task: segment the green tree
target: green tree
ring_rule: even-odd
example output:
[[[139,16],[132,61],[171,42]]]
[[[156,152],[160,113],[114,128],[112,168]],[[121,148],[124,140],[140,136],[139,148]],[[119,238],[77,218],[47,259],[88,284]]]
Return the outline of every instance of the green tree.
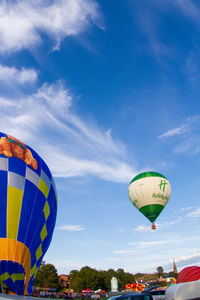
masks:
[[[69,276],[70,286],[73,290],[77,292],[81,292],[83,290],[88,288],[92,290],[96,290],[100,288],[101,288],[102,280],[99,272],[98,271],[87,266],[85,266],[79,271],[74,270],[70,272]]]
[[[126,284],[131,283],[135,283],[135,279],[133,275],[129,273],[125,272],[124,271],[124,270],[120,268],[120,269],[117,270],[117,272],[116,276],[118,280],[118,286],[119,290],[121,290],[125,288]]]
[[[131,283],[135,282],[134,276],[132,274],[124,272],[124,270],[119,268],[116,272],[114,269],[109,269],[108,271],[104,271],[102,270],[98,271],[87,266],[85,266],[79,271],[75,270],[71,271],[69,275],[70,287],[72,289],[76,292],[80,292],[85,289],[88,288],[92,290],[96,290],[101,289],[106,291],[110,291],[111,287],[111,280],[113,276],[117,278],[118,280],[118,285],[119,289],[123,289],[127,283]]]
[[[47,264],[44,262],[42,262],[40,267],[36,275],[36,277],[34,283],[35,286],[52,288],[58,289],[58,276],[56,268],[51,264]]]
[[[158,267],[157,268],[158,275],[159,277],[163,275],[164,271],[162,266],[160,266]]]
[[[76,292],[80,291],[79,290],[79,271],[76,270],[72,270],[69,275],[70,288],[74,290]]]

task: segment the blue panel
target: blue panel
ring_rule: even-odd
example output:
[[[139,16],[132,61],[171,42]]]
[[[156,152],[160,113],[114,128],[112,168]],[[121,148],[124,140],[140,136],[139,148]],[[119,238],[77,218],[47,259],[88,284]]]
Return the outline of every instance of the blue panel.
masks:
[[[3,259],[0,263],[0,275],[6,272],[6,268],[7,262],[4,260]]]
[[[55,226],[56,218],[56,208],[58,207],[54,206],[54,208],[52,208],[52,210],[46,222],[47,231],[48,233],[51,231],[52,225],[53,227]]]
[[[8,172],[6,171],[0,171],[0,224],[1,222],[0,231],[0,236],[1,238],[5,238],[6,236],[6,232],[7,232],[6,228],[7,220],[7,184]]]
[[[31,270],[33,268],[36,262],[36,258],[35,254],[32,253],[31,258]]]
[[[41,231],[45,223],[45,221],[44,214],[43,214],[38,218],[37,222],[38,220],[38,225],[36,229],[35,230],[32,242],[29,249],[32,254],[36,254],[35,253],[41,243],[41,235],[40,237]]]
[[[34,281],[34,280],[33,276],[32,276],[29,282],[27,291],[29,295],[32,293],[32,288]]]
[[[34,241],[35,232],[38,226],[41,226],[41,220],[40,222],[41,216],[42,214],[43,216],[43,210],[46,200],[45,196],[43,194],[39,189],[38,191],[35,203],[33,208],[33,213],[31,217],[30,224],[29,228],[28,229],[27,235],[25,243],[29,249],[32,243],[32,241]]]
[[[53,186],[51,185],[49,193],[47,198],[48,204],[49,202],[50,211],[52,210],[51,208],[56,204],[57,207],[57,204],[55,192]]]
[[[53,229],[52,231],[48,233],[48,235],[44,240],[42,244],[42,248],[44,254],[45,253],[49,246],[51,242],[53,234]]]
[[[31,216],[33,211],[35,198],[37,193],[38,189],[33,183],[28,180],[25,181],[25,186],[23,198],[21,213],[19,226],[18,235],[18,241],[19,241],[26,244],[26,240],[25,242],[27,232],[30,230],[32,231],[31,226],[29,223],[31,219]]]
[[[8,170],[12,172],[16,173],[24,177],[25,177],[26,167],[26,163],[22,160],[14,157],[10,157],[8,161]]]
[[[12,261],[8,261],[7,264],[7,271],[10,275],[11,274],[13,273],[14,265],[13,267],[13,262]]]
[[[1,132],[0,133],[0,138],[3,137],[4,137],[6,136],[7,135]]]

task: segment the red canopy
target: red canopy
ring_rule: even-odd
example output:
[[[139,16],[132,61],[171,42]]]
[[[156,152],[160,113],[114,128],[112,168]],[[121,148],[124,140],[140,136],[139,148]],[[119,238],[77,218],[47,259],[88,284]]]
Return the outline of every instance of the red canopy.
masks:
[[[88,288],[84,290],[82,290],[82,293],[94,292]]]
[[[177,283],[181,283],[186,282],[195,281],[200,279],[200,267],[196,266],[190,266],[192,267],[187,267],[182,270],[179,274],[177,279]]]

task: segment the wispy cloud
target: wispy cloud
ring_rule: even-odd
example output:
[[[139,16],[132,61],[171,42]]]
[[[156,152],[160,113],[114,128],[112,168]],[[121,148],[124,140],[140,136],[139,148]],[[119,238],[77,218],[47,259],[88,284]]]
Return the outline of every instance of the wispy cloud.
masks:
[[[144,4],[146,5],[147,4],[148,9],[143,9],[143,5],[136,7],[136,6],[131,4],[134,16],[140,28],[147,39],[149,45],[147,49],[152,51],[158,61],[161,61],[161,57],[164,56],[169,56],[172,50],[171,48],[162,41],[162,36],[160,33],[160,25],[162,20],[163,19],[158,17],[163,13],[163,7],[162,5],[162,10],[159,5],[155,4],[153,0],[149,2]]]
[[[126,256],[127,255],[132,256],[130,255],[134,255],[138,252],[137,251],[133,249],[128,249],[130,250],[114,250],[113,253],[116,254],[125,255]]]
[[[165,229],[169,228],[175,224],[177,224],[181,222],[182,221],[182,217],[178,217],[177,219],[176,217],[176,220],[171,221],[159,223],[159,222],[157,223],[156,221],[156,225],[157,229]],[[134,229],[134,231],[139,232],[151,232],[152,234],[153,230],[152,232],[151,226],[140,225]]]
[[[188,214],[187,217],[195,218],[200,217],[200,207],[198,208],[194,211]]]
[[[125,182],[129,181],[137,172],[126,163],[126,150],[123,144],[119,141],[113,139],[111,131],[109,128],[105,132],[100,128],[91,120],[85,120],[79,117],[75,112],[73,101],[74,97],[71,93],[69,89],[65,88],[63,82],[59,81],[52,84],[44,83],[34,94],[17,99],[1,97],[0,101],[2,102],[0,116],[0,122],[1,130],[14,136],[22,140],[35,149],[46,161],[55,176],[62,177],[68,177],[90,175],[96,176],[108,181]]]
[[[181,211],[185,211],[193,209],[192,208],[192,206],[187,206],[189,207],[185,207],[181,208]]]
[[[188,132],[189,128],[185,125],[180,125],[182,126],[169,130],[163,134],[159,136],[159,138],[170,137],[176,135],[181,135],[187,132]]]
[[[185,63],[183,67],[183,72],[187,79],[189,83],[193,88],[194,89],[198,87],[199,87],[199,67],[200,67],[198,58],[199,50],[200,50],[199,47],[195,47],[195,48],[191,50],[191,51],[186,59]]]
[[[200,253],[195,253],[197,254],[194,254],[186,256],[181,256],[180,258],[176,259],[176,262],[177,266],[182,267],[180,266],[184,267],[198,263],[199,265],[200,259]]]
[[[134,229],[134,231],[139,232],[152,232],[152,230],[150,226],[140,225],[138,226]]]
[[[160,246],[168,244],[174,244],[178,243],[178,244],[190,241],[194,241],[198,239],[199,240],[200,238],[197,238],[196,236],[182,237],[176,236],[172,238],[163,239],[159,240],[144,241],[130,242],[129,245],[135,246],[133,247],[138,249],[145,248],[151,248],[155,246]]]
[[[174,152],[177,153],[187,153],[191,155],[194,155],[200,152],[200,139],[199,134],[200,116],[196,114],[196,116],[189,118],[185,120],[184,124],[180,125],[180,126],[173,129],[168,130],[164,133],[159,136],[159,138],[163,140],[172,138],[176,136],[176,139],[173,140],[173,144]]]
[[[147,241],[142,241],[134,242],[130,242],[129,245],[131,245],[135,247],[136,246],[138,248],[148,248],[150,247],[162,245],[176,242],[178,240],[176,239],[163,239],[165,240],[161,240]]]
[[[153,237],[151,238],[155,240],[148,241],[142,240],[131,242],[124,246],[125,249],[117,249],[112,252],[115,254],[124,256],[130,256],[135,255],[141,253],[146,253],[150,251],[151,250],[159,249],[159,250],[163,249],[171,251],[175,245],[178,245],[184,247],[185,244],[196,242],[198,240],[200,240],[200,238],[196,236],[183,237],[181,236],[175,236],[171,238],[168,238],[170,237],[163,239],[154,239]]]
[[[148,53],[150,49],[155,56],[155,57],[159,62],[166,63],[166,58],[170,58],[178,56],[178,43],[174,43],[173,39],[166,42],[163,38],[163,30],[165,27],[165,19],[167,14],[169,23],[169,17],[175,13],[179,15],[184,15],[185,19],[191,22],[196,25],[197,29],[200,29],[200,10],[198,5],[192,0],[178,0],[148,1],[140,0],[141,5],[137,5],[137,1],[130,1],[135,20],[136,19],[141,31],[142,31],[146,38],[149,44]],[[194,69],[196,65],[192,65],[192,69]],[[195,79],[195,83],[197,78],[192,78],[192,80]],[[166,57],[164,62],[163,57]],[[196,74],[196,68],[195,71]]]
[[[199,8],[195,3],[194,1],[186,0],[176,0],[171,3],[171,4],[176,6],[185,16],[193,21],[195,21],[199,26],[200,24],[200,12]]]
[[[42,40],[41,36],[41,32],[46,34],[55,41],[55,48],[59,47],[60,43],[65,37],[78,35],[86,30],[90,24],[95,24],[100,27],[102,27],[102,18],[98,4],[95,0],[67,0],[69,1],[61,0],[56,0],[45,2],[41,0],[29,1],[22,0],[20,1],[7,1],[5,0],[0,2],[0,52],[6,54],[12,51],[17,51],[26,48],[30,48],[35,45],[39,44]]]
[[[81,231],[85,229],[83,226],[79,225],[61,225],[63,226],[58,226],[57,229],[67,231],[73,231],[71,232]]]
[[[14,83],[17,84],[21,84],[23,85],[27,83],[32,83],[36,81],[37,77],[37,72],[33,69],[24,69],[26,68],[17,69],[14,67],[10,67],[2,65],[0,65],[0,82],[2,82],[7,85],[10,85]]]

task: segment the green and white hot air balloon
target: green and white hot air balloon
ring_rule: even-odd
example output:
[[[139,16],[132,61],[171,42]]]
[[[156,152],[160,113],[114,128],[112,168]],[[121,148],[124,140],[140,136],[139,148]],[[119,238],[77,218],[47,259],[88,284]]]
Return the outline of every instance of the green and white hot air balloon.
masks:
[[[132,203],[152,224],[152,229],[156,229],[154,222],[160,214],[169,200],[171,193],[171,187],[169,182],[166,177],[159,173],[155,172],[144,172],[134,177],[130,183],[128,190],[129,197]]]

